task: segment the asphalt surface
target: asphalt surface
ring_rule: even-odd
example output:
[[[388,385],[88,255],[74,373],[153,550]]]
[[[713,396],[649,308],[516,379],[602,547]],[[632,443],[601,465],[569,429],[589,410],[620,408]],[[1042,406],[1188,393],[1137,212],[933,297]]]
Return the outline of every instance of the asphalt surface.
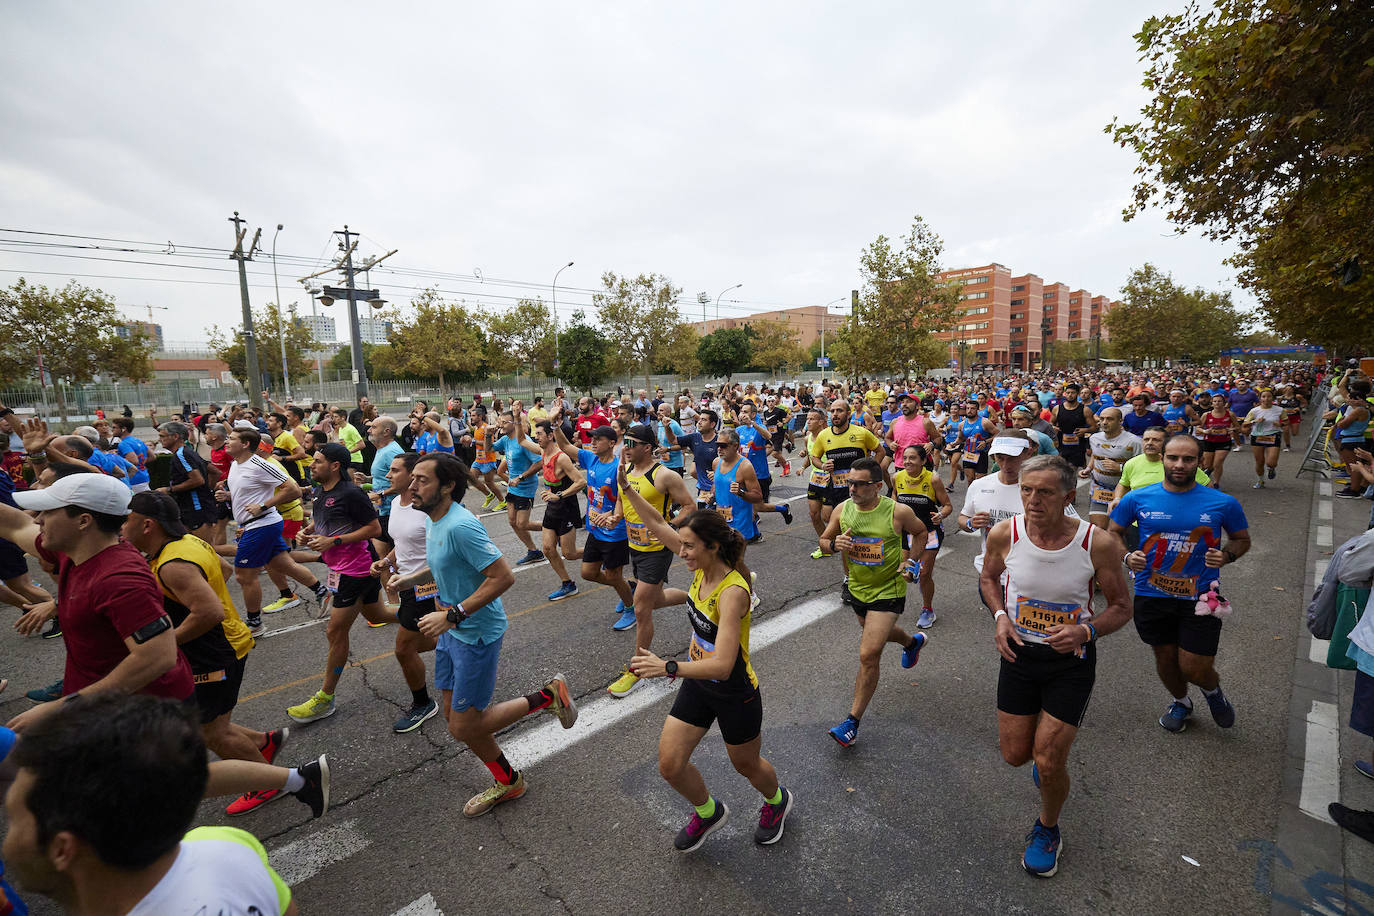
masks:
[[[392,655],[395,627],[356,626],[334,717],[293,730],[281,761],[303,761],[328,752],[333,770],[333,809],[319,822],[291,798],[233,820],[223,814],[224,799],[204,804],[200,822],[241,826],[260,836],[294,889],[302,913],[460,913],[477,906],[518,913],[707,912],[741,908],[752,912],[1261,913],[1272,909],[1264,852],[1274,847],[1284,755],[1304,753],[1289,738],[1288,708],[1302,607],[1314,482],[1294,479],[1297,453],[1284,453],[1278,480],[1254,492],[1248,452],[1231,455],[1225,489],[1239,497],[1250,520],[1255,548],[1222,578],[1235,610],[1223,633],[1217,668],[1238,713],[1234,729],[1217,729],[1196,690],[1194,724],[1183,734],[1165,733],[1156,722],[1170,698],[1155,676],[1151,655],[1129,626],[1101,642],[1095,695],[1070,759],[1072,791],[1061,820],[1065,847],[1059,874],[1048,881],[1028,877],[1018,862],[1039,805],[1028,767],[1012,770],[999,757],[994,706],[998,659],[971,565],[978,539],[950,531],[936,568],[938,621],[915,669],[900,669],[898,647],[888,648],[879,686],[854,748],[840,749],[825,732],[846,714],[857,664],[858,626],[838,601],[839,560],[810,560],[816,542],[800,497],[793,525],[764,515],[764,540],[747,552],[763,598],[753,626],[770,637],[752,654],[765,702],[763,749],[797,799],[781,843],[759,848],[751,840],[761,799],[731,767],[714,729],[693,757],[716,797],[731,807],[731,822],[695,853],[682,855],[670,843],[691,810],[658,776],[655,746],[672,693],[659,686],[613,701],[604,692],[633,652],[633,632],[613,633],[612,590],[585,582],[575,598],[552,604],[544,596],[558,585],[547,565],[521,569],[504,601],[511,623],[502,652],[496,699],[523,695],[563,671],[584,708],[583,721],[565,733],[546,715],[522,721],[501,738],[516,768],[526,768],[527,796],[480,819],[463,818],[462,804],[491,781],[486,769],[433,719],[419,732],[396,736],[390,725],[411,699]],[[236,720],[261,728],[290,724],[284,710],[317,689],[325,654],[323,631],[306,605],[266,619],[272,631],[251,653]],[[26,708],[23,692],[61,676],[62,641],[25,640],[0,627],[0,659],[11,682],[0,715]],[[657,612],[655,651],[684,658],[689,630],[682,608]],[[487,513],[482,520],[512,563],[523,552],[502,515]],[[1374,808],[1374,786],[1351,786],[1351,805]],[[675,559],[669,584],[686,586],[687,568]],[[802,486],[775,484],[775,498],[802,496]],[[910,596],[903,624],[914,627],[920,601]]]

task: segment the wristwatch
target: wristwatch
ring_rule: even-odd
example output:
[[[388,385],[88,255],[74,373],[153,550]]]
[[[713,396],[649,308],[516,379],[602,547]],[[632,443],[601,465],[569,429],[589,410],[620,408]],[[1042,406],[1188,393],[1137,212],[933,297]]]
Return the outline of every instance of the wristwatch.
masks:
[[[458,605],[450,607],[445,615],[449,625],[456,626],[468,617],[460,602]]]
[[[342,546],[343,542],[341,537],[333,537],[333,545],[337,547]]]
[[[678,675],[678,662],[675,660],[668,660],[665,664],[665,671],[670,679],[675,679]]]

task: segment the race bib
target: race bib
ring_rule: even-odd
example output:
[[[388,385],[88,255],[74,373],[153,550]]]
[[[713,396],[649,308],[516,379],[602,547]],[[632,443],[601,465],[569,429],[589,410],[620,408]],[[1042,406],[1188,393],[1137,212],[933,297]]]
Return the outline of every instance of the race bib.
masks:
[[[1022,636],[1034,642],[1045,643],[1048,638],[1048,631],[1056,625],[1078,624],[1084,613],[1079,605],[1056,603],[1020,596],[1017,601],[1015,626]],[[1083,653],[1081,647],[1077,654],[1081,657]]]
[[[843,470],[836,470],[831,473],[831,485],[836,488],[848,486],[849,469]]]
[[[830,486],[831,477],[830,473],[820,469],[813,468],[811,473],[810,482],[813,486],[826,487]]]
[[[217,683],[227,680],[227,673],[223,670],[216,671],[197,674],[193,674],[193,684],[198,686],[201,685]]]
[[[1166,429],[1170,432],[1180,432],[1183,428],[1183,423],[1174,421],[1167,424]]]
[[[931,530],[928,532],[925,549],[929,550],[938,549],[940,545],[940,538],[935,530]]]
[[[438,589],[436,581],[416,586],[414,593],[414,597],[416,601],[421,601],[437,597],[438,593]]]
[[[1098,485],[1094,482],[1090,488],[1090,502],[1106,504],[1111,502],[1114,497],[1114,488],[1110,489]]]
[[[717,504],[715,508],[721,515],[727,523],[731,522],[733,519],[733,507],[731,506]]]
[[[963,461],[970,463],[977,463],[979,459],[979,451],[976,443],[974,444],[966,444],[963,450]]]
[[[643,522],[627,522],[628,539],[631,544],[641,547],[649,547],[659,544],[658,539],[651,534]]]
[[[1175,597],[1191,600],[1197,597],[1197,576],[1172,576],[1156,571],[1150,571],[1148,581],[1151,587],[1160,592]]]
[[[1277,434],[1271,434],[1267,435],[1260,435],[1252,436],[1252,444],[1263,446],[1272,446],[1277,445]]]
[[[850,562],[872,567],[881,566],[883,559],[883,539],[878,537],[852,536],[848,556]]]
[[[698,634],[694,630],[691,642],[689,645],[689,656],[692,661],[699,661],[711,657],[715,651],[715,644],[705,640]]]
[[[340,582],[340,573],[334,570],[330,570],[327,576],[326,585],[327,589],[332,593],[337,593]]]
[[[1079,434],[1072,434],[1064,433],[1061,440],[1063,445],[1075,445],[1079,444]]]

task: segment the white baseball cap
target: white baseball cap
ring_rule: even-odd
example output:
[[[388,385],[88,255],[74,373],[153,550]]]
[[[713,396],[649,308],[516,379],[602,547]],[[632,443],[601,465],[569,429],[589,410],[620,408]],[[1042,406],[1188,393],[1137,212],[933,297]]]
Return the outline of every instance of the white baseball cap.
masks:
[[[998,436],[993,439],[989,450],[990,454],[1016,456],[1029,449],[1032,445],[1027,439],[1011,436]]]
[[[260,430],[255,424],[247,420],[240,419],[240,420],[235,421],[232,428],[236,430],[247,430],[256,432]]]
[[[103,473],[72,473],[58,479],[50,486],[40,489],[17,491],[13,494],[16,503],[20,508],[43,511],[71,505],[94,512],[117,516],[127,516],[132,494],[130,488],[120,481]]]

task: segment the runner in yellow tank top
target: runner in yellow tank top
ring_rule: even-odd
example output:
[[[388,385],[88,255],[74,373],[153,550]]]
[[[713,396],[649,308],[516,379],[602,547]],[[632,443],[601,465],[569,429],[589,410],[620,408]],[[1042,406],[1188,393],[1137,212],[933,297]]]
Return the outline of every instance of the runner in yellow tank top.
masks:
[[[666,589],[658,606],[687,603],[691,634],[687,661],[663,660],[646,648],[637,650],[630,666],[636,677],[684,679],[662,731],[659,747],[659,769],[669,784],[694,806],[694,813],[673,842],[676,849],[686,852],[696,849],[729,818],[728,806],[712,797],[699,771],[690,762],[691,755],[713,723],[718,725],[733,766],[765,797],[754,839],[760,846],[775,843],[782,837],[785,820],[793,803],[793,794],[779,784],[774,766],[761,756],[762,699],[748,653],[752,577],[743,561],[746,548],[742,535],[727,524],[719,513],[708,510],[694,511],[680,530],[673,530],[621,472],[621,490],[666,549],[680,554],[694,575],[690,590]]]
[[[912,510],[928,530],[926,542],[921,549],[912,552],[920,561],[920,585],[923,603],[916,627],[927,630],[938,619],[932,607],[934,594],[933,568],[944,539],[942,523],[952,512],[952,505],[943,481],[927,465],[927,452],[925,446],[914,444],[906,447],[900,457],[903,468],[893,475],[893,491],[895,499]]]
[[[625,434],[622,454],[625,470],[621,484],[622,494],[635,493],[637,501],[625,500],[624,512],[631,559],[636,638],[635,651],[648,649],[653,639],[653,608],[661,606],[667,572],[673,555],[649,528],[639,502],[663,518],[672,502],[682,507],[694,504],[682,477],[666,469],[655,460],[654,451],[658,444],[654,429],[646,424],[636,424]],[[607,689],[613,696],[624,697],[640,685],[640,679],[627,668]]]

